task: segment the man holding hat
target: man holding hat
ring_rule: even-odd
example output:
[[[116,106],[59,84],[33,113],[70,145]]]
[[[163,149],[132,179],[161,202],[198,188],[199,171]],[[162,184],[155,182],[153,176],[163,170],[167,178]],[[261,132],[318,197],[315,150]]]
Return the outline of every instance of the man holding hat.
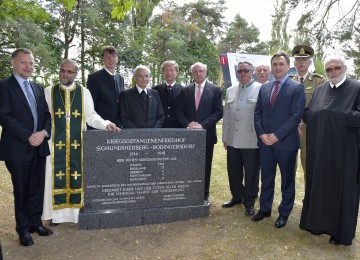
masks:
[[[305,45],[297,45],[292,49],[292,54],[295,59],[294,65],[297,71],[297,74],[289,76],[294,80],[299,82],[303,84],[305,89],[306,101],[306,108],[309,103],[313,93],[316,87],[325,82],[325,78],[320,75],[315,73],[311,73],[309,70],[312,61],[311,59],[314,54],[314,50],[312,47]],[[301,158],[301,164],[305,175],[306,167],[306,126],[302,121],[299,126],[299,131],[301,134],[300,140],[301,142],[300,146],[301,152],[300,154]]]

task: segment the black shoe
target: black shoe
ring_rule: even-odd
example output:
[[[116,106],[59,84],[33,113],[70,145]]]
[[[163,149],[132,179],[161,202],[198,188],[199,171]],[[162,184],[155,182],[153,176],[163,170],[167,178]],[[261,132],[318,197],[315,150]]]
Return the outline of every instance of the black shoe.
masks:
[[[264,212],[260,210],[259,210],[257,214],[252,218],[252,221],[256,222],[259,221],[263,220],[265,217],[269,217],[271,216],[271,212]]]
[[[286,226],[288,218],[288,216],[282,216],[280,215],[276,221],[275,223],[275,227],[277,228],[281,228],[285,226]]]
[[[224,203],[222,205],[223,208],[229,208],[233,207],[238,204],[241,204],[242,203],[242,199],[238,200],[231,199],[231,200]]]
[[[254,215],[255,210],[254,212],[254,206],[252,205],[248,206],[246,206],[245,216],[250,216]]]
[[[329,244],[330,243],[334,245],[340,245],[341,244],[335,237],[331,236],[329,240]]]
[[[36,232],[38,235],[43,236],[49,236],[53,234],[52,230],[51,230],[47,228],[42,225],[39,226],[35,228],[30,228],[30,233],[32,233]]]
[[[23,234],[19,234],[20,245],[21,244],[23,246],[30,246],[34,244],[34,242],[29,232],[27,232]]]

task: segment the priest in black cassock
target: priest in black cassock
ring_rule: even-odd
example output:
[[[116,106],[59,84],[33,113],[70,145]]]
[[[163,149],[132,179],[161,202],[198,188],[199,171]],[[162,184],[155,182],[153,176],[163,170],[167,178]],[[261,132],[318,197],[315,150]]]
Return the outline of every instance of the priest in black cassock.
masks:
[[[359,173],[360,101],[360,83],[346,77],[346,65],[343,57],[337,56],[328,56],[324,63],[328,81],[317,87],[309,104],[304,113],[304,120],[307,126],[307,137],[306,170],[307,174],[305,195],[299,228],[307,230],[316,235],[325,234],[331,235],[329,242],[335,245],[351,245],[355,235],[358,216],[359,200]]]

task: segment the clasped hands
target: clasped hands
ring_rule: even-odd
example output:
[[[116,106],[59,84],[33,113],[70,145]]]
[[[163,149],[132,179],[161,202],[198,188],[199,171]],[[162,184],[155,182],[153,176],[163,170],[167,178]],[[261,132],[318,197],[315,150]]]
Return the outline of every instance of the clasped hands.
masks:
[[[46,134],[45,130],[41,130],[41,131],[36,132],[31,135],[28,139],[29,142],[31,146],[36,147],[40,145],[42,143],[46,136]]]
[[[276,137],[274,133],[270,133],[272,134],[263,134],[259,136],[262,141],[264,144],[269,146],[274,144],[274,143],[278,142],[278,138]]]
[[[197,122],[192,121],[187,127],[187,129],[203,129],[202,125]]]

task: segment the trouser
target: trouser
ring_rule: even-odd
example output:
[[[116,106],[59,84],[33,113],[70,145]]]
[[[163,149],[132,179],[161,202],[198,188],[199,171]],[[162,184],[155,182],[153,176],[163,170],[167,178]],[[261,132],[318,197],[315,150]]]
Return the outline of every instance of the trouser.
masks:
[[[232,195],[233,200],[238,201],[243,200],[245,206],[255,205],[254,204],[259,188],[259,175],[260,171],[259,154],[259,149],[240,149],[229,146],[227,146],[227,165],[229,181],[230,190]]]

